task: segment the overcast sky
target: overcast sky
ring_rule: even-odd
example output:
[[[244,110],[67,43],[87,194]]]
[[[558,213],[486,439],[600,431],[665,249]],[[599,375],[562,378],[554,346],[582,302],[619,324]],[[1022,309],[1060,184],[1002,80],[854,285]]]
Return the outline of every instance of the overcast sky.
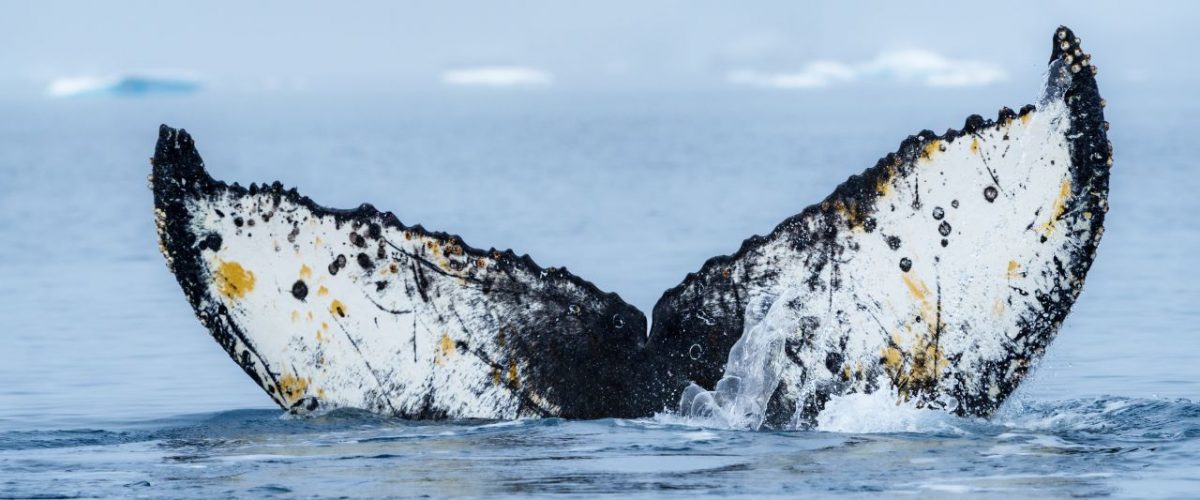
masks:
[[[56,78],[155,70],[187,71],[202,76],[212,87],[238,89],[289,87],[308,89],[409,89],[498,78],[557,88],[704,88],[735,84],[803,83],[813,60],[836,63],[818,84],[860,77],[885,52],[906,50],[1001,71],[981,83],[1029,78],[1041,71],[1053,29],[1063,23],[1078,31],[1111,85],[1170,83],[1195,84],[1198,80],[1190,52],[1200,47],[1195,23],[1200,9],[1189,3],[1059,2],[960,2],[943,7],[921,2],[843,2],[822,6],[790,1],[746,2],[611,0],[600,2],[385,2],[323,3],[260,1],[166,2],[0,1],[0,89],[44,89]],[[482,66],[518,71],[489,76],[461,72]]]

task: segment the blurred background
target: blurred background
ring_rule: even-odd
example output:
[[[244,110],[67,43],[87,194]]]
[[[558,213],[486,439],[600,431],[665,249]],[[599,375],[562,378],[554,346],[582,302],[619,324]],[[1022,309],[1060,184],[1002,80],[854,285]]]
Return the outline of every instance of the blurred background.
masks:
[[[157,250],[146,177],[159,123],[189,129],[215,178],[244,183],[280,180],[327,206],[352,207],[368,201],[406,222],[459,234],[474,246],[512,248],[547,266],[563,266],[648,311],[660,294],[711,256],[733,252],[745,237],[766,232],[895,148],[909,133],[958,127],[973,112],[992,118],[1001,106],[1017,108],[1036,99],[1055,27],[1070,25],[1094,57],[1116,153],[1108,229],[1087,286],[1042,369],[1021,395],[1035,399],[1101,395],[1196,398],[1200,392],[1197,259],[1200,182],[1194,152],[1200,107],[1196,94],[1197,7],[1188,2],[1015,2],[939,4],[910,1],[820,5],[796,2],[622,1],[598,2],[478,2],[398,3],[78,1],[0,2],[0,381],[0,430],[93,426],[194,412],[273,406],[228,359],[194,317]]]

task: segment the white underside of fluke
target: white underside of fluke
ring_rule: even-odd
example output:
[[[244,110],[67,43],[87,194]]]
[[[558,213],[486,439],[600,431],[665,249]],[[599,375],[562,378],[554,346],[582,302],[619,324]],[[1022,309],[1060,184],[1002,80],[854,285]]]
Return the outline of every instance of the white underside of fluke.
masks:
[[[456,417],[517,418],[518,399],[511,387],[519,384],[521,366],[498,355],[503,336],[497,332],[500,321],[489,308],[460,306],[486,300],[472,279],[489,271],[490,259],[465,256],[442,240],[380,226],[380,238],[370,239],[368,226],[338,222],[334,216],[317,216],[307,208],[282,199],[277,207],[269,194],[241,197],[231,195],[192,201],[191,212],[204,215],[193,222],[195,234],[222,234],[220,250],[203,252],[211,274],[210,295],[223,303],[255,352],[272,373],[262,380],[276,380],[274,389],[265,387],[283,407],[292,407],[310,398],[326,408],[355,407],[387,413],[418,414],[423,407],[436,407]],[[493,358],[487,359],[459,347],[463,341]],[[303,298],[297,298],[298,283],[303,283]],[[358,255],[364,255],[369,267],[360,264]],[[416,276],[423,276],[427,282],[418,285]]]
[[[753,258],[759,266],[768,265],[782,273],[776,287],[751,289],[744,333],[731,352],[723,378],[711,392],[695,386],[684,393],[681,410],[692,415],[717,417],[734,427],[759,427],[780,381],[786,381],[791,400],[803,402],[820,392],[832,395],[890,390],[902,401],[919,387],[949,393],[956,386],[997,397],[1001,380],[981,376],[983,363],[1009,360],[1008,378],[1031,365],[1039,354],[1018,339],[1019,323],[1042,309],[1036,295],[1059,285],[1056,266],[1076,258],[1079,236],[1091,214],[1064,218],[1064,211],[1077,188],[1071,185],[1071,160],[1067,136],[1071,118],[1060,94],[1044,101],[1038,110],[974,134],[966,134],[949,141],[927,137],[923,154],[910,174],[878,184],[873,232],[865,231],[850,207],[834,207],[852,230],[838,232],[836,264],[823,266],[820,282],[840,285],[811,287],[813,252],[830,251],[826,246],[798,251],[779,239]],[[823,221],[814,217],[806,221],[814,232]],[[952,407],[956,402],[948,398],[935,404]],[[787,344],[800,347],[785,353]],[[1072,283],[1083,276],[1067,276]]]
[[[296,411],[351,407],[414,418],[477,418],[646,416],[677,401],[683,414],[717,418],[734,427],[809,426],[831,397],[886,392],[902,402],[974,416],[990,416],[1036,364],[1078,295],[1102,233],[1112,154],[1090,60],[1068,28],[1056,31],[1044,96],[1018,114],[1006,109],[995,122],[972,116],[962,131],[912,136],[874,167],[840,185],[826,200],[784,221],[768,235],[747,239],[735,255],[715,257],[664,295],[654,309],[655,326],[646,337],[643,313],[563,269],[541,268],[526,256],[467,247],[458,237],[403,225],[395,217],[366,206],[353,210],[326,209],[277,183],[268,188],[229,186],[208,176],[187,132],[161,127],[152,178],[161,245],[189,300],[218,343],[284,408]]]

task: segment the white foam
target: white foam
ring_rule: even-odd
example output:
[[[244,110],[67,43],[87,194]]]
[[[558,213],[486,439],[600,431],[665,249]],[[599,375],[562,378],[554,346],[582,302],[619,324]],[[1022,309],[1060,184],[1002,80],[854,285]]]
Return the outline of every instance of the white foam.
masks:
[[[719,440],[720,436],[714,432],[708,431],[695,431],[682,434],[683,438],[690,442],[709,442]]]
[[[953,423],[956,418],[944,412],[920,408],[909,402],[901,402],[894,393],[887,391],[878,391],[870,394],[855,393],[832,398],[817,417],[817,429],[829,432],[864,434],[875,433],[920,433],[956,431],[960,429]]]

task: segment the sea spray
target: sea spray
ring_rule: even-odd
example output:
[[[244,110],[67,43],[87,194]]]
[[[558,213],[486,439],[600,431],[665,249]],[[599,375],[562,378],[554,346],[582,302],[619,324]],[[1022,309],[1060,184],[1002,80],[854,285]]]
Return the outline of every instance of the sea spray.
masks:
[[[765,295],[751,299],[746,311],[747,322],[742,336],[732,348],[723,376],[710,391],[693,382],[682,392],[677,414],[687,423],[734,429],[760,430],[766,422],[770,403],[783,376],[786,339],[802,320],[787,303],[798,298],[799,292],[790,289],[780,296]],[[835,432],[869,433],[884,432],[920,432],[926,430],[943,430],[954,417],[942,412],[928,411],[935,407],[953,407],[954,401],[945,401],[940,404],[922,404],[902,398],[881,372],[874,383],[867,385],[878,389],[872,391],[851,393],[831,398],[813,421],[802,420],[796,412],[790,416],[783,427],[788,429],[811,428]]]
[[[791,323],[784,318],[793,314],[791,308],[778,306],[793,298],[794,293],[789,292],[781,297],[766,295],[752,298],[746,310],[746,325],[743,334],[731,349],[723,376],[712,390],[706,390],[693,382],[683,391],[679,406],[679,414],[694,419],[710,420],[730,428],[758,430],[763,425],[768,405],[781,377],[783,351],[786,335],[782,327]]]

